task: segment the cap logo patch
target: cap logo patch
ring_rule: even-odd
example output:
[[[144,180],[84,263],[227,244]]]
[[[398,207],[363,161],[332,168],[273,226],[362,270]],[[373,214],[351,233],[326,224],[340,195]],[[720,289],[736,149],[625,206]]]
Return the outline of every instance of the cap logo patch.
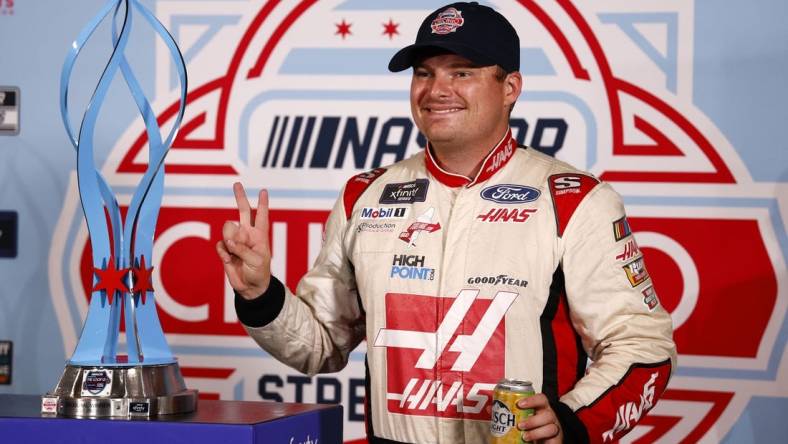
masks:
[[[460,11],[455,8],[451,7],[439,13],[436,18],[432,21],[431,25],[432,33],[442,35],[448,34],[456,31],[456,29],[460,27],[465,23]]]

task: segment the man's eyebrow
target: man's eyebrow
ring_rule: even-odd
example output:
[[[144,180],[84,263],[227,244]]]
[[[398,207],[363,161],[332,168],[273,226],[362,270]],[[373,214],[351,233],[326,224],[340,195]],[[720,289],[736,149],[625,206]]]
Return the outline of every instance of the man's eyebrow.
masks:
[[[446,64],[446,68],[452,69],[463,68],[468,68],[472,69],[481,68],[484,66],[481,66],[469,61],[470,62],[454,62],[447,65]],[[431,69],[423,63],[417,63],[412,66],[416,69]]]

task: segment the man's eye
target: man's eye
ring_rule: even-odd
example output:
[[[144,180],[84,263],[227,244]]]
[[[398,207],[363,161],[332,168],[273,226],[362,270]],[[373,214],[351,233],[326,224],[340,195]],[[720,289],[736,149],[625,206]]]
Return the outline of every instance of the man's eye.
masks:
[[[470,75],[472,74],[468,71],[459,71],[455,73],[455,76],[459,78],[464,78],[472,76]]]

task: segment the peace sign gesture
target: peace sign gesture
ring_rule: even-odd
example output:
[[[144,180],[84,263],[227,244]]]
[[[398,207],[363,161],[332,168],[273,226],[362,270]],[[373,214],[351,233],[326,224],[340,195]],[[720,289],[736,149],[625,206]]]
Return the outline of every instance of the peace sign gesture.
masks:
[[[253,299],[263,294],[268,288],[271,277],[270,263],[271,259],[271,253],[269,241],[268,196],[267,190],[260,190],[256,215],[252,221],[251,208],[244,189],[241,183],[237,182],[232,185],[239,213],[239,223],[228,221],[223,225],[222,233],[223,239],[217,242],[216,247],[217,252],[223,263],[225,272],[232,287],[245,299]]]

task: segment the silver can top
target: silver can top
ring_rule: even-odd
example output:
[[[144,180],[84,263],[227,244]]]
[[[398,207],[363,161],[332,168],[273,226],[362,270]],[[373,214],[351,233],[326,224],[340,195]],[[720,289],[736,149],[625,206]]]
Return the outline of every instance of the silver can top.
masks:
[[[530,392],[533,391],[533,385],[531,381],[528,381],[515,379],[503,378],[498,384],[499,387],[509,390],[516,391]]]

